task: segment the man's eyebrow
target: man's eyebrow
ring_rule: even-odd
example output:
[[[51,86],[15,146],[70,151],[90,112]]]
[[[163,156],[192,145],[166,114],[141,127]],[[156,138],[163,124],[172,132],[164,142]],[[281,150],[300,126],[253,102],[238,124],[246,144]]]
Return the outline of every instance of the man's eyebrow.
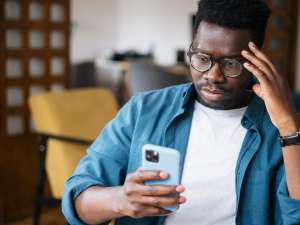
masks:
[[[240,58],[242,57],[241,53],[234,53],[230,55],[227,55],[219,57],[217,58]],[[198,48],[195,49],[191,48],[192,52],[199,53],[203,53],[209,55],[211,55],[209,52],[202,49]]]

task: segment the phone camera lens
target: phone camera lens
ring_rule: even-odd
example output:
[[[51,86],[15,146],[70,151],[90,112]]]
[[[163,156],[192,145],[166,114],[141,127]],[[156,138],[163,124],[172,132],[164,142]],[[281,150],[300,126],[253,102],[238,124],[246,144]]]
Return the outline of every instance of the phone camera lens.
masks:
[[[150,150],[146,150],[146,160],[152,162],[156,163],[159,162],[159,153],[156,151]]]

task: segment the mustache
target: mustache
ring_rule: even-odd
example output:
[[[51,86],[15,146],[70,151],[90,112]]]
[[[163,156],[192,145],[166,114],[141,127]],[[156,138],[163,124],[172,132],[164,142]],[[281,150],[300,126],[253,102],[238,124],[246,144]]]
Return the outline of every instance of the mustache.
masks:
[[[197,86],[199,90],[204,89],[202,88],[206,88],[208,89],[217,91],[226,93],[230,93],[230,90],[229,90],[223,86],[216,83],[213,83],[207,80],[202,80],[198,82],[197,81]]]

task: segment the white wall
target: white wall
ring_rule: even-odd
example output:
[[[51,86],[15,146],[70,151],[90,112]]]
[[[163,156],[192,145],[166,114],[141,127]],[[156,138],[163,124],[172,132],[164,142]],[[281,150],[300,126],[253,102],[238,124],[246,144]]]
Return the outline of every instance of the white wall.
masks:
[[[131,49],[137,49],[146,51],[151,49],[154,50],[154,55],[157,62],[163,64],[173,64],[176,60],[176,48],[187,49],[191,40],[191,14],[195,12],[197,8],[197,4],[198,0],[150,0],[118,0],[118,35],[117,48],[122,50]]]
[[[94,58],[100,55],[107,54],[114,50],[123,50],[136,49],[142,51],[153,49],[155,57],[157,62],[163,64],[175,63],[175,52],[177,48],[187,48],[190,41],[190,14],[196,11],[198,0],[98,0],[71,0],[71,20],[74,24],[71,39],[71,61],[75,62]],[[296,63],[296,89],[300,92],[300,63]],[[299,15],[298,27],[299,32],[298,37],[297,62],[300,62],[300,17]],[[299,5],[299,13],[300,15],[300,3]]]
[[[197,0],[101,0],[90,0],[86,1],[80,0],[72,0],[71,15],[71,20],[75,24],[73,34],[71,40],[71,61],[74,62],[92,58],[102,54],[111,50],[117,50],[121,51],[128,50],[138,50],[144,52],[152,49],[157,62],[163,64],[171,64],[175,62],[176,49],[181,48],[186,49],[190,43],[191,35],[191,26],[190,15],[197,10]]]
[[[116,42],[117,11],[116,8],[117,0],[71,0],[71,15],[72,29],[70,46],[71,50],[71,62],[76,62],[91,59],[93,59],[100,54],[105,54],[110,49],[115,48]]]

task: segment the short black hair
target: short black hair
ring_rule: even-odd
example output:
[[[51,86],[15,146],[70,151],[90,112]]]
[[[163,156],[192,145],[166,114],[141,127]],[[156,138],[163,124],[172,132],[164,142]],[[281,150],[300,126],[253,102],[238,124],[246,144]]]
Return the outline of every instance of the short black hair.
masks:
[[[253,34],[253,41],[258,45],[256,46],[262,47],[264,41],[266,29],[268,21],[270,14],[270,10],[267,4],[262,0],[200,0],[198,4],[198,10],[196,14],[195,21],[195,25],[193,31],[194,37],[201,21],[204,21],[216,24],[220,26],[226,27],[234,29],[249,29]]]

